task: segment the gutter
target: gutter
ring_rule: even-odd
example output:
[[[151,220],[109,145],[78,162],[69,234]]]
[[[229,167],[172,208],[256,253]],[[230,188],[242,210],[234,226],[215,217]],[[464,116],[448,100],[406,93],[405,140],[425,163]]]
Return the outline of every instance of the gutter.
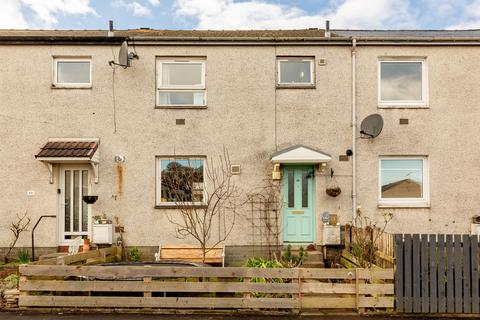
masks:
[[[0,44],[13,45],[50,45],[54,44],[59,45],[65,45],[80,44],[85,45],[120,44],[128,38],[124,37],[107,37],[103,36],[87,37],[59,37],[51,36],[47,37],[29,36],[0,36]]]
[[[86,45],[104,45],[119,44],[126,40],[133,40],[139,45],[171,45],[175,46],[182,45],[213,45],[211,46],[242,45],[258,46],[267,45],[333,45],[350,46],[355,39],[358,46],[460,46],[480,46],[480,37],[474,37],[444,38],[434,37],[356,37],[335,36],[334,31],[331,37],[213,37],[209,36],[205,37],[179,36],[131,36],[124,32],[116,32],[115,36],[111,37],[99,35],[82,36],[68,35],[59,36],[53,35],[0,35],[0,44],[21,45],[29,45],[33,44],[42,45],[50,45],[54,44],[63,45],[79,44]]]

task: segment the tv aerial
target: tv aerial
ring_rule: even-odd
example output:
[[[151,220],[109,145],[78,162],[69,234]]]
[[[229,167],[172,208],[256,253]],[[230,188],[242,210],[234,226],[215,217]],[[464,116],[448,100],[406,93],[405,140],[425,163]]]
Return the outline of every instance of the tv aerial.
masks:
[[[381,132],[383,128],[383,119],[381,115],[379,114],[372,114],[368,116],[361,122],[361,129],[360,134],[362,134],[362,138],[372,138],[372,139],[378,136]]]
[[[121,46],[119,51],[118,58],[118,62],[113,61],[113,60],[108,62],[110,66],[115,65],[122,66],[120,67],[126,68],[131,66],[131,61],[134,59],[138,59],[139,57],[135,51],[133,52],[128,52],[128,45],[127,41],[124,41]]]

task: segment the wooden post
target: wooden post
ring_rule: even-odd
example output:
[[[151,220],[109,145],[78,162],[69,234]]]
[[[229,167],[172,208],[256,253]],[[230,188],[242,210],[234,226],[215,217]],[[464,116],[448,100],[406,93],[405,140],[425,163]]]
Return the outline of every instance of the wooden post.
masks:
[[[471,294],[471,265],[470,252],[471,248],[470,243],[470,239],[469,235],[464,234],[462,239],[463,245],[463,313],[471,313],[472,308],[471,303],[472,299]]]
[[[421,313],[421,280],[420,276],[421,272],[420,255],[420,234],[414,234],[412,238],[412,263],[413,285],[413,313]]]
[[[143,280],[144,283],[151,283],[152,281],[152,277],[144,277]],[[144,297],[152,297],[152,295],[151,291],[144,291],[143,294]]]
[[[300,268],[299,270],[298,268],[298,302],[300,307],[299,308],[299,312],[301,311],[302,307],[302,300],[303,296],[302,292],[303,274],[302,270],[304,270]],[[293,298],[293,295],[292,296]]]
[[[404,311],[404,280],[403,250],[403,238],[402,234],[396,234],[396,259],[395,278],[395,282],[396,304],[396,309],[399,313]]]
[[[463,261],[461,235],[455,233],[454,238],[454,267],[455,287],[454,291],[455,295],[455,313],[463,313],[463,303],[462,299],[463,287],[464,286],[462,276],[462,259]]]
[[[114,253],[113,253],[115,256],[115,260],[117,261],[121,261],[122,259],[122,250],[121,246],[117,246],[114,248],[116,248]]]
[[[359,268],[356,268],[355,270],[356,292],[356,304],[357,312],[360,314],[364,314],[365,312],[365,308],[360,306],[360,300],[361,296],[360,291],[360,284],[364,284],[365,282],[365,280],[361,279],[359,279]]]
[[[413,300],[412,295],[413,297],[412,264],[412,238],[410,234],[406,234],[404,237],[404,284],[405,282],[404,289],[404,312],[408,313],[412,312],[413,308]]]
[[[447,309],[447,313],[455,313],[454,288],[454,268],[453,245],[453,236],[449,233],[446,237],[446,264],[447,282],[446,289],[447,287],[446,297]]]
[[[438,313],[445,313],[447,309],[446,308],[446,287],[447,283],[446,274],[446,268],[447,262],[446,264],[445,245],[445,239],[443,234],[439,234],[437,239],[438,249],[437,248],[438,256],[438,289]]]
[[[478,236],[472,234],[470,244],[471,242],[471,256],[470,254],[471,262],[471,272],[472,294],[472,313],[476,313],[480,312],[479,300],[479,288],[478,279],[479,281],[478,272]]]
[[[251,298],[251,293],[249,292],[244,292],[243,294],[243,298],[247,299],[250,298]],[[250,277],[244,277],[243,280],[244,283],[249,283],[251,282],[250,279],[251,281]]]

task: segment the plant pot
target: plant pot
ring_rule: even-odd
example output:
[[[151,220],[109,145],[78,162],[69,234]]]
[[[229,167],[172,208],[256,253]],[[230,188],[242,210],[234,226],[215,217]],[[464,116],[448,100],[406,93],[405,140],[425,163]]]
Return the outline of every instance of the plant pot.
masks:
[[[339,187],[334,187],[332,188],[327,188],[326,190],[326,194],[332,197],[336,197],[341,194],[341,188]]]
[[[90,251],[90,240],[88,239],[84,239],[83,248],[84,249],[81,251],[86,252]]]
[[[87,195],[82,197],[84,202],[88,204],[92,204],[96,202],[98,200],[98,196],[94,195]]]

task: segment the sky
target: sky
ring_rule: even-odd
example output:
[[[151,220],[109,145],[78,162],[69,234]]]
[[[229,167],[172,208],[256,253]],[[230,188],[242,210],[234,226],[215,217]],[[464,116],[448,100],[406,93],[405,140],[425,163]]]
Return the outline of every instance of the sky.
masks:
[[[0,0],[0,29],[108,29],[108,20],[114,20],[115,29],[151,28],[156,29],[289,29],[324,28],[325,20],[329,19],[333,29],[480,29],[480,0]]]

